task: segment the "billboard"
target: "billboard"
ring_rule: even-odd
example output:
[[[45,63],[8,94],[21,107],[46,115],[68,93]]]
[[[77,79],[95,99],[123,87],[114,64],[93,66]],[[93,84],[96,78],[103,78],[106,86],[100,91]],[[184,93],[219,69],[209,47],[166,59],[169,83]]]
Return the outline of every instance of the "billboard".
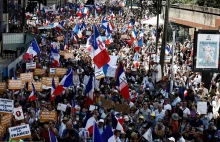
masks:
[[[195,31],[194,38],[193,61],[193,69],[194,71],[203,72],[220,72],[219,69],[220,69],[219,62],[220,36],[220,35],[219,31],[214,31],[201,30],[197,31],[199,32]]]

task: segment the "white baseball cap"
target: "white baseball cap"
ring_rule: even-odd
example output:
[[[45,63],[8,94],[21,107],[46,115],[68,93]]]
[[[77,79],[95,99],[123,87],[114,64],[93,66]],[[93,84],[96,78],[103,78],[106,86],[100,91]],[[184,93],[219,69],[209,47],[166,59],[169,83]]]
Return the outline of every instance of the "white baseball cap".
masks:
[[[174,142],[175,142],[175,138],[174,137],[170,137],[170,138],[167,139]]]

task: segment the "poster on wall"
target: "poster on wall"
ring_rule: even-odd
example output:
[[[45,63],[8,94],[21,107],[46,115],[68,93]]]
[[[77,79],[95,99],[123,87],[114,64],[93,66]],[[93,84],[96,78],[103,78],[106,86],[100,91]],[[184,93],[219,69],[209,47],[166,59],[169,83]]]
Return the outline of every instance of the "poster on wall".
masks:
[[[210,69],[217,69],[219,65],[218,66],[219,56],[219,45],[220,35],[218,34],[198,34],[197,47],[197,53],[196,68]]]

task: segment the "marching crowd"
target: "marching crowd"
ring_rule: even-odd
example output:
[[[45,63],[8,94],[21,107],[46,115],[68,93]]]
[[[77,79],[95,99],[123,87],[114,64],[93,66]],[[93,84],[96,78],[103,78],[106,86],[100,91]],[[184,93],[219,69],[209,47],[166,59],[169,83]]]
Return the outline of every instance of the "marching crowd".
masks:
[[[101,7],[95,9],[97,13],[88,12],[93,8],[87,8],[81,5],[73,5],[79,7],[74,14],[70,6],[65,6],[51,12],[44,9],[40,12],[36,10],[38,20],[25,26],[25,32],[37,35],[42,39],[39,43],[40,53],[35,56],[31,59],[23,59],[13,78],[20,79],[20,73],[30,72],[34,72],[34,69],[26,69],[26,62],[36,62],[36,68],[45,70],[45,74],[33,76],[34,82],[42,82],[42,77],[49,77],[51,72],[49,68],[61,68],[72,69],[72,80],[70,85],[63,90],[62,93],[54,95],[53,85],[48,87],[42,87],[43,91],[36,91],[36,100],[28,100],[32,92],[27,90],[27,85],[15,93],[15,90],[7,90],[3,92],[1,98],[14,100],[14,107],[22,107],[24,115],[24,119],[18,121],[14,116],[7,128],[27,124],[30,126],[31,136],[18,140],[11,140],[8,129],[3,135],[1,132],[1,141],[32,141],[53,142],[54,138],[61,142],[100,142],[94,139],[96,133],[100,135],[103,142],[152,142],[156,141],[160,142],[212,142],[217,141],[220,137],[219,109],[220,105],[219,98],[219,75],[214,73],[210,88],[205,87],[201,73],[192,71],[192,54],[193,44],[189,38],[182,44],[177,42],[172,52],[171,47],[167,42],[166,49],[166,55],[170,57],[174,51],[174,57],[165,63],[163,69],[160,64],[160,45],[154,54],[149,54],[149,48],[154,47],[157,35],[159,39],[159,46],[162,38],[162,25],[157,32],[155,25],[142,25],[140,17],[132,16],[130,9],[122,8],[117,12],[110,9],[105,14],[101,14]],[[94,96],[88,100],[89,93],[88,88],[91,74],[97,78],[94,56],[91,53],[90,45],[95,46],[91,42],[91,38],[96,34],[93,30],[95,24],[109,55],[117,57],[115,66],[122,66],[124,72],[126,77],[125,82],[129,89],[129,97],[122,95],[122,88],[118,89],[118,81],[117,76],[120,69],[114,68],[115,76],[108,76],[105,72],[103,77],[96,79],[92,91]],[[42,122],[40,116],[42,111],[49,111],[57,114],[55,119]],[[57,22],[59,24],[50,30],[39,30],[39,27],[49,27]],[[60,57],[57,62],[55,56],[51,57],[51,53],[55,48]],[[60,51],[72,53],[72,58],[65,58]],[[170,93],[170,84],[171,72],[174,76],[173,81],[173,91]],[[97,125],[92,124],[94,131],[90,130],[91,117],[95,121]],[[66,106],[66,110],[58,109],[58,104],[62,104]],[[6,85],[12,77],[5,77]],[[59,76],[60,85],[64,76]],[[127,107],[127,109],[123,108],[117,108],[117,106]],[[107,133],[109,127],[111,131],[109,135]],[[106,137],[113,135],[111,140]],[[174,60],[174,65],[171,65],[171,60]],[[99,128],[95,133],[95,127]],[[88,44],[81,44],[86,41]],[[110,101],[110,104],[104,104]]]

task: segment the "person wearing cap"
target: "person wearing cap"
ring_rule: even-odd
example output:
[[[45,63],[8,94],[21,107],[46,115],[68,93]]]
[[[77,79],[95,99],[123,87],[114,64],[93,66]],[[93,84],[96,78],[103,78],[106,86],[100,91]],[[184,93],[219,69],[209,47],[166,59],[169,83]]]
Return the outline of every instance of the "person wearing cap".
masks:
[[[203,122],[200,118],[200,113],[198,112],[196,112],[195,118],[191,119],[190,124],[192,127],[199,127],[204,124],[203,123]]]
[[[215,138],[214,135],[215,137],[216,130],[214,128],[214,123],[213,122],[209,122],[208,130],[207,128],[204,132],[204,141],[210,142],[214,142]]]
[[[103,119],[99,119],[98,124],[98,128],[101,135],[103,133],[104,121]]]
[[[173,113],[172,115],[172,119],[170,124],[172,127],[171,132],[172,130],[173,135],[174,134],[179,130],[179,121],[178,123],[179,117],[177,113]]]

